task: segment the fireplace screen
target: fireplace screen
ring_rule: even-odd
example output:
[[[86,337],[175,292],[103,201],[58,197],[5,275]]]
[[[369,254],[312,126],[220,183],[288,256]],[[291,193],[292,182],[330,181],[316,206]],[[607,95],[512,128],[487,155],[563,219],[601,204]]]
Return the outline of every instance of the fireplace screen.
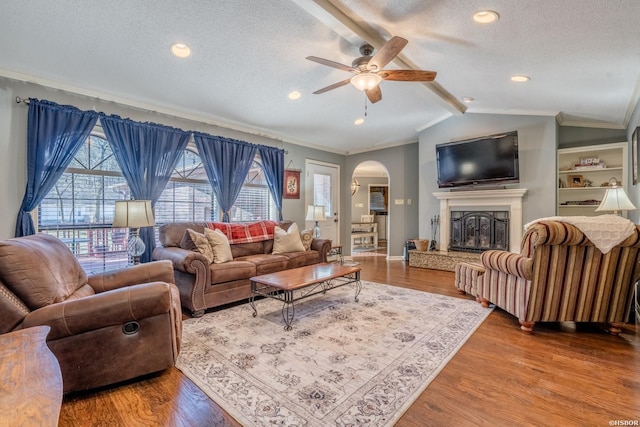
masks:
[[[495,211],[491,212],[479,211],[450,211],[450,235],[449,250],[455,251],[480,252],[491,249],[509,250],[509,211]]]

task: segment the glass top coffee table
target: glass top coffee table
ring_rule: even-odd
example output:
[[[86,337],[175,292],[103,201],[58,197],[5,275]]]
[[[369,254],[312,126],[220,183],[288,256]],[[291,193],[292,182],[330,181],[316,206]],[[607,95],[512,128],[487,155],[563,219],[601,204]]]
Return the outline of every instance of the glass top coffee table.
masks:
[[[257,317],[257,311],[255,303],[255,296],[261,296],[276,299],[283,302],[282,314],[285,324],[284,328],[287,332],[292,329],[291,325],[294,317],[295,311],[294,303],[305,298],[321,293],[325,293],[329,290],[350,284],[355,282],[355,301],[358,302],[358,296],[362,288],[360,280],[360,266],[349,266],[337,263],[321,263],[282,271],[274,273],[251,277],[251,291],[250,304],[253,310],[253,317]]]

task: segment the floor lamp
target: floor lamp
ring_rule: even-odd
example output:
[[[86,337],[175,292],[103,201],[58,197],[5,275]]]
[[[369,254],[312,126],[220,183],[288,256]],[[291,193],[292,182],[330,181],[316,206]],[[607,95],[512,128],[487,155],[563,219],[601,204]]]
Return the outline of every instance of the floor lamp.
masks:
[[[326,220],[325,213],[325,206],[309,205],[307,211],[306,221],[315,221],[314,234],[314,238],[320,238],[320,229],[318,221],[322,221]]]
[[[130,228],[130,234],[127,246],[127,252],[134,264],[139,264],[140,256],[145,252],[146,247],[139,235],[139,229],[142,227],[154,226],[155,222],[150,200],[131,200],[127,201],[115,201],[115,213],[112,228]]]

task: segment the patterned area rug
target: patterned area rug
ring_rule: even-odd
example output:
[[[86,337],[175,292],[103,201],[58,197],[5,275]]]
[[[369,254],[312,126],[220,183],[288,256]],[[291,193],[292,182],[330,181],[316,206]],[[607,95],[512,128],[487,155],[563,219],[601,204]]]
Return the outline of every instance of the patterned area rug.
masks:
[[[254,318],[249,304],[209,313],[200,318],[185,320],[182,347],[177,367],[218,404],[244,426],[348,426],[353,425],[392,426],[454,355],[491,311],[472,301],[363,281],[358,303],[354,301],[355,285],[347,285],[296,303],[292,331],[283,330],[282,303],[271,299],[256,300],[258,316]]]

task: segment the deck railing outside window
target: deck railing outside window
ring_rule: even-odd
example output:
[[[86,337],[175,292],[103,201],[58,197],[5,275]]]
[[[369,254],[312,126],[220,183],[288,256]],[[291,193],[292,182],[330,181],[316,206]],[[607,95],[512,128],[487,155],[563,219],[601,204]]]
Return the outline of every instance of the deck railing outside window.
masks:
[[[39,231],[56,237],[66,244],[76,257],[87,274],[93,274],[105,271],[126,267],[128,263],[128,257],[126,247],[128,234],[126,229],[113,229],[110,224],[92,224],[89,228],[85,225],[65,227],[56,226],[52,227],[41,227]]]

